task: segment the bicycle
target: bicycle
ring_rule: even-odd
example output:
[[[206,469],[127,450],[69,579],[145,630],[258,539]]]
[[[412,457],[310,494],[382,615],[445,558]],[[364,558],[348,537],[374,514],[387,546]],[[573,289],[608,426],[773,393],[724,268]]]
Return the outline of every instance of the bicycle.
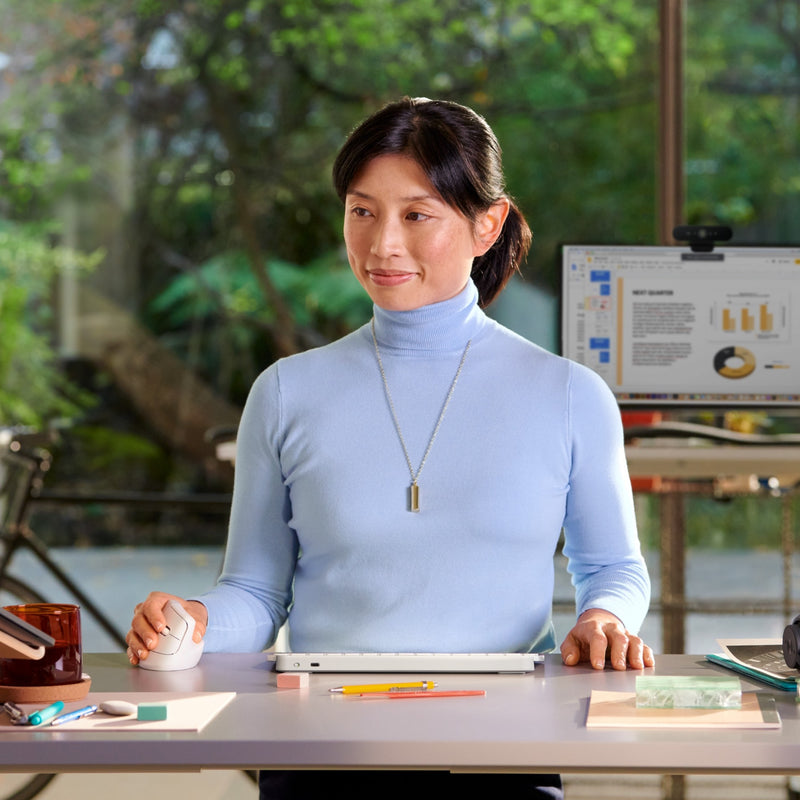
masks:
[[[12,561],[20,550],[27,549],[62,585],[76,600],[83,612],[87,612],[124,652],[127,646],[124,634],[112,620],[52,557],[46,544],[27,523],[30,502],[40,500],[62,505],[113,504],[131,505],[140,508],[173,508],[180,506],[189,509],[228,511],[231,495],[211,493],[201,496],[145,492],[108,492],[89,494],[44,490],[44,479],[52,464],[52,456],[46,446],[53,442],[53,435],[22,428],[0,429],[0,543],[3,549],[0,559],[0,605],[47,602],[40,592],[10,572]]]
[[[83,612],[87,612],[123,651],[127,648],[124,633],[52,557],[46,544],[27,523],[31,502],[41,499],[59,503],[81,504],[97,502],[107,504],[119,503],[158,508],[174,508],[176,504],[188,507],[226,509],[230,503],[230,495],[208,495],[201,498],[158,493],[113,492],[89,495],[44,490],[44,479],[52,463],[52,456],[48,448],[54,441],[54,434],[23,428],[0,428],[0,547],[0,606],[47,602],[47,598],[23,579],[9,572],[15,555],[25,548],[70,592]],[[31,800],[53,780],[57,774],[43,773],[12,778],[7,775],[0,776],[0,799],[5,800]],[[244,770],[245,774],[253,781],[257,780],[255,772]]]
[[[27,530],[24,521],[30,499],[41,486],[44,475],[49,468],[49,453],[36,447],[27,453],[22,451],[22,431],[6,431],[8,442],[0,442],[5,447],[0,453],[0,537],[5,548],[0,563],[0,604],[4,606],[13,604],[45,602],[44,598],[25,582],[9,574],[8,569],[15,553],[26,541]],[[50,773],[21,776],[22,784],[18,783],[19,778],[3,776],[3,784],[11,784],[9,794],[4,794],[8,787],[3,785],[4,796],[9,800],[30,800],[45,788],[57,775]],[[40,543],[37,539],[30,539],[34,552]],[[30,435],[29,440],[33,444],[34,437]],[[35,437],[37,446],[40,437]]]
[[[23,580],[8,572],[15,555],[22,549],[28,549],[62,584],[77,600],[82,609],[86,610],[123,650],[127,646],[123,635],[108,617],[50,555],[48,548],[27,523],[29,503],[41,493],[44,477],[50,468],[53,456],[41,445],[48,441],[45,435],[13,428],[7,447],[0,452],[0,541],[4,549],[0,561],[0,605],[46,602],[46,598]]]

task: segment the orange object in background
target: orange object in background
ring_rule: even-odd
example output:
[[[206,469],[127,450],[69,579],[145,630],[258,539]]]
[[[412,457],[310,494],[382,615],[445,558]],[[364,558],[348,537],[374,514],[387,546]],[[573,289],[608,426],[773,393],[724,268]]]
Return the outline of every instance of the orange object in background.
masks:
[[[659,476],[631,476],[631,482],[632,488],[635,493],[657,493],[661,491],[662,487],[662,478]]]
[[[660,423],[663,419],[663,413],[654,411],[623,411],[621,414],[623,428],[648,426]],[[633,491],[643,493],[651,493],[660,492],[662,485],[662,480],[661,476],[631,476],[631,482]]]
[[[644,411],[623,411],[621,414],[623,428],[653,425],[662,422],[664,416],[662,412]]]

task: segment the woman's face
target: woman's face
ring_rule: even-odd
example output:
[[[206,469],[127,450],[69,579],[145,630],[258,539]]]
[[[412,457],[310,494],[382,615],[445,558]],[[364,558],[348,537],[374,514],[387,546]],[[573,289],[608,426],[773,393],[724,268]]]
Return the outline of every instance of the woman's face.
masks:
[[[470,275],[473,259],[487,250],[490,245],[476,237],[476,227],[465,216],[442,200],[414,159],[398,155],[383,155],[370,160],[349,186],[345,202],[344,238],[351,268],[375,304],[388,310],[405,311],[452,298],[464,288]]]

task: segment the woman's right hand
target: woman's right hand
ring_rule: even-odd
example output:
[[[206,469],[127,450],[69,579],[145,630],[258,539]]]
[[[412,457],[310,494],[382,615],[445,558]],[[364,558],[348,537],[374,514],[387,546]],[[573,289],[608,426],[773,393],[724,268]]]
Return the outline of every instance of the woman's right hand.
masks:
[[[187,601],[177,596],[162,592],[151,592],[143,603],[136,604],[130,630],[126,636],[128,647],[127,654],[131,664],[135,665],[146,659],[150,651],[155,648],[159,640],[159,634],[165,627],[164,608],[168,602],[174,600],[181,604],[196,621],[193,637],[194,642],[199,642],[204,636],[208,621],[207,608],[199,601]]]

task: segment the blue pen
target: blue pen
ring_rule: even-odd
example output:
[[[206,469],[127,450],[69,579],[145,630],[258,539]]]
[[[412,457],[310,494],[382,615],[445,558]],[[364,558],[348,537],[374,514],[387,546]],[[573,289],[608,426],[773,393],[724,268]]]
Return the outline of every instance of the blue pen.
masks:
[[[51,721],[50,726],[56,726],[86,717],[97,712],[99,706],[95,705],[90,705],[67,713],[57,717]]]
[[[61,701],[58,701],[46,707],[29,715],[28,720],[29,724],[34,725],[38,725],[50,719],[63,710],[65,704]]]

